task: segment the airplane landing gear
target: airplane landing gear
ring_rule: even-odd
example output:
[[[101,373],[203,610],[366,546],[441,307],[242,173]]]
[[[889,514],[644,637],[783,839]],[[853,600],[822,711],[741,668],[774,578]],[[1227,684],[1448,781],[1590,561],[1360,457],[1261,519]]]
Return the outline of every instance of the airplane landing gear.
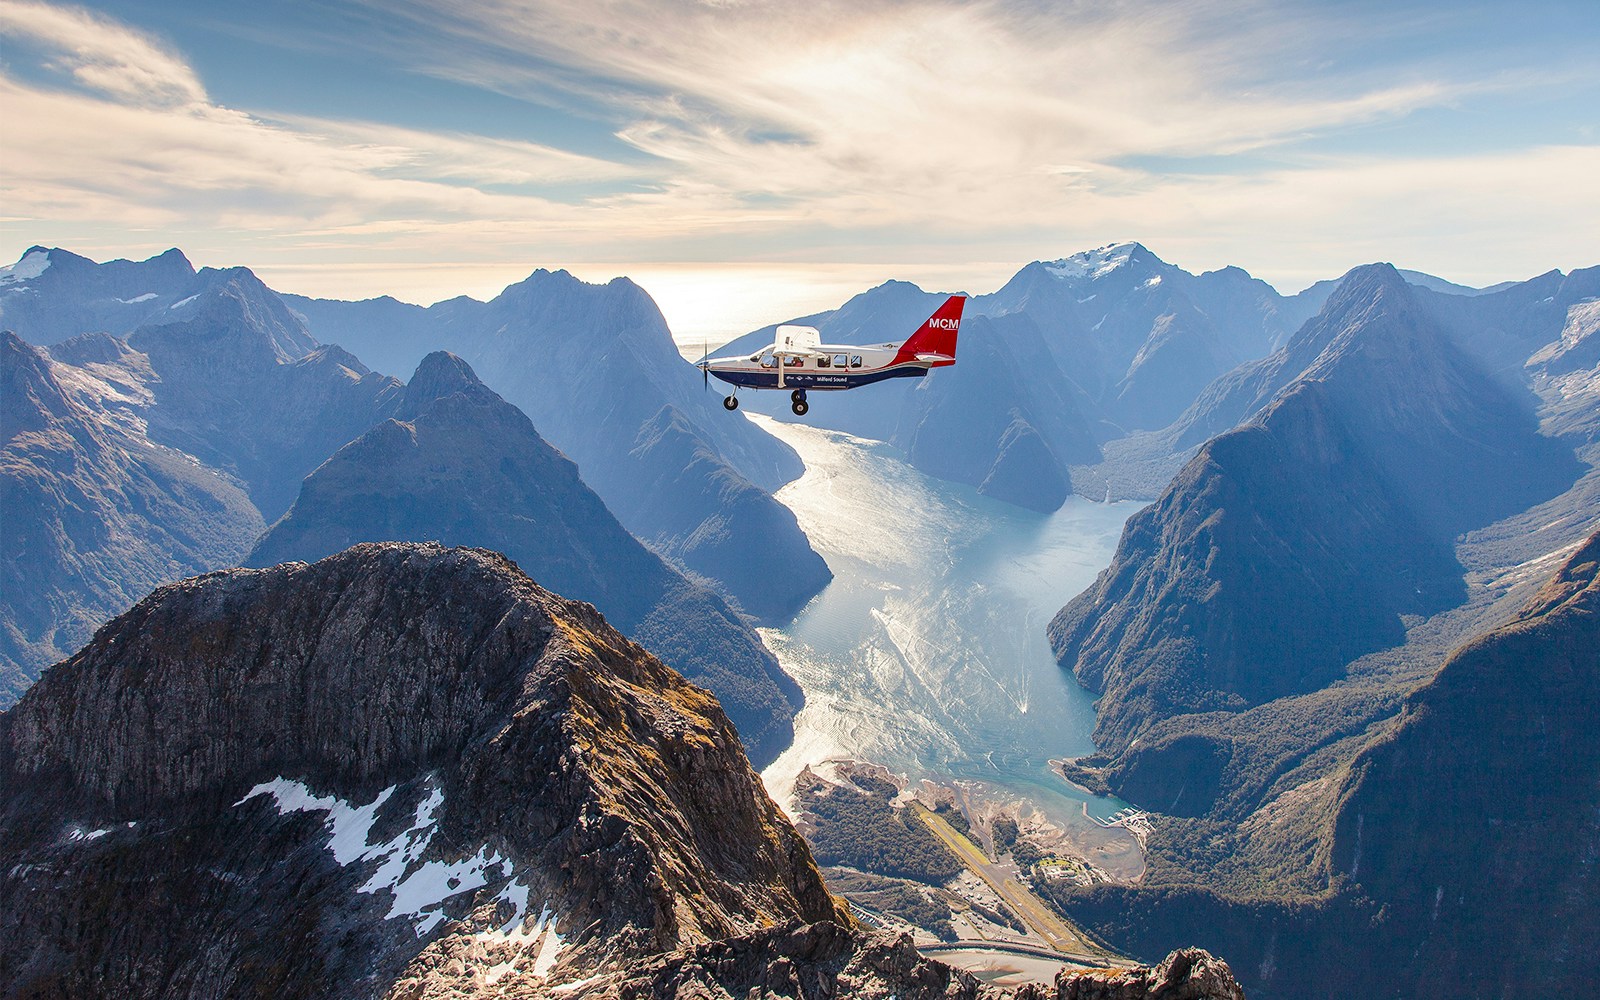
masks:
[[[723,401],[725,409],[732,411],[737,409],[739,404],[735,395],[728,395]]]
[[[791,401],[797,403],[804,402],[806,398],[806,393],[804,389],[796,389],[791,392]]]
[[[791,392],[792,403],[791,410],[797,416],[803,416],[809,411],[809,406],[806,400],[806,392],[802,389],[798,389]]]

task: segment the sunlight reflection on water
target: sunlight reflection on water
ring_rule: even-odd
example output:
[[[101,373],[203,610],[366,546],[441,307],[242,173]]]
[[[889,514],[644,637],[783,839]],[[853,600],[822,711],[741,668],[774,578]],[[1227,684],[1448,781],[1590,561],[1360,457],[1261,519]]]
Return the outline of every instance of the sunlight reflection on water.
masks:
[[[1044,631],[1052,615],[1109,563],[1124,522],[1138,504],[1099,504],[1074,497],[1052,515],[1040,515],[981,497],[975,490],[933,479],[906,465],[891,446],[841,433],[751,417],[800,452],[807,473],[779,493],[836,577],[787,627],[761,630],[768,644],[806,692],[807,703],[796,721],[796,743],[762,774],[773,797],[785,802],[801,767],[836,756],[874,760],[915,777],[979,780],[1028,797],[1054,819],[1080,822],[1085,800],[1092,814],[1106,818],[1123,804],[1085,795],[1052,774],[1047,761],[1092,752],[1093,701],[1051,657]]]

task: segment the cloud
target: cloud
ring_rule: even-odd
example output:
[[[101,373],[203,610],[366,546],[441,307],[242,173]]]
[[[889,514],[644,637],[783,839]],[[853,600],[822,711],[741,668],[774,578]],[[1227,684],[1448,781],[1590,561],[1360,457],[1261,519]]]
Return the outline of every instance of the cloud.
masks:
[[[686,228],[698,228],[713,204],[729,225],[777,228],[803,223],[860,228],[937,224],[961,232],[1068,215],[1088,191],[1104,191],[1126,175],[1122,165],[1136,157],[1233,156],[1360,124],[1394,119],[1483,89],[1483,83],[1409,78],[1374,85],[1328,77],[1291,83],[1268,75],[1268,64],[1305,54],[1329,27],[1301,10],[1294,18],[1265,2],[1229,5],[1230,32],[1217,32],[1215,5],[1155,3],[1077,4],[906,2],[895,0],[662,4],[638,0],[460,0],[381,5],[415,20],[430,43],[405,57],[441,76],[540,101],[557,89],[610,106],[621,139],[655,160],[657,191],[629,197],[637,209],[670,201],[684,206]]]
[[[633,0],[371,0],[370,13],[384,28],[349,38],[400,65],[607,122],[629,150],[609,159],[558,147],[542,136],[502,138],[218,105],[183,59],[141,31],[80,10],[9,0],[0,6],[0,29],[70,79],[68,87],[0,74],[7,149],[0,195],[22,244],[76,234],[121,253],[116,234],[156,233],[153,243],[230,247],[218,262],[388,262],[724,260],[939,263],[1052,257],[1117,238],[1137,238],[1190,267],[1239,263],[1283,275],[1285,261],[1332,274],[1370,257],[1405,255],[1407,266],[1452,265],[1486,243],[1516,248],[1517,259],[1566,262],[1593,243],[1595,146],[1563,145],[1434,156],[1373,152],[1311,158],[1303,139],[1401,123],[1407,116],[1537,80],[1453,75],[1446,66],[1378,56],[1387,35],[1429,29],[1428,20],[1371,13],[1365,22],[1259,0],[1218,6],[1209,3],[886,0],[753,0],[668,4]]]
[[[191,66],[133,27],[80,10],[9,0],[0,7],[0,33],[27,42],[45,67],[65,71],[76,86],[50,88],[0,73],[0,103],[5,107],[6,156],[0,189],[15,228],[76,224],[137,229],[214,227],[254,233],[338,234],[419,231],[473,221],[514,222],[526,230],[543,222],[571,225],[573,208],[556,197],[563,186],[623,182],[637,172],[631,167],[525,141],[317,118],[252,114],[214,104]]]
[[[200,104],[206,100],[205,90],[195,73],[183,60],[146,35],[117,22],[75,7],[60,7],[22,0],[8,0],[0,6],[0,34],[45,47],[52,52],[51,68],[65,71],[83,86],[117,99],[143,105],[176,106]]]

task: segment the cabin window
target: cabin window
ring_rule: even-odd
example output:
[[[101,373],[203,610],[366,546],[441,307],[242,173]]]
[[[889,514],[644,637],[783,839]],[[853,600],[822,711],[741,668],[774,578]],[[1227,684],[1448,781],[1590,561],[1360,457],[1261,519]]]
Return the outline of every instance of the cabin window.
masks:
[[[850,356],[850,368],[858,368],[862,366],[863,361],[862,356]]]
[[[799,357],[789,357],[785,363],[786,367],[796,368],[803,367],[803,359]]]
[[[827,356],[823,356],[816,359],[816,364],[818,368],[827,368],[831,366],[831,359]]]
[[[760,363],[763,368],[772,368],[776,366],[777,360],[773,354],[765,354],[760,357]]]
[[[847,355],[841,354],[832,356],[832,362],[835,367],[843,368],[847,367],[849,360]],[[859,366],[859,358],[858,363]]]

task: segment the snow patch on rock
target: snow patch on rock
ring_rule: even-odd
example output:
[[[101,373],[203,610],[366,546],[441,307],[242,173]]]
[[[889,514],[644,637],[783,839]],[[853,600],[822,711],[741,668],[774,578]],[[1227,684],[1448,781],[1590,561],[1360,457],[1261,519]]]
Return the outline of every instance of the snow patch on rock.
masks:
[[[482,888],[492,880],[512,876],[512,863],[485,844],[473,855],[453,861],[439,860],[421,861],[437,829],[437,816],[446,796],[435,786],[416,807],[410,827],[381,844],[368,843],[377,814],[396,789],[390,785],[371,802],[359,807],[332,795],[316,795],[302,782],[281,777],[258,785],[233,805],[239,806],[262,794],[272,796],[280,815],[300,811],[325,811],[328,847],[341,867],[363,862],[378,862],[378,867],[358,891],[369,895],[385,889],[394,897],[386,919],[404,918],[412,922],[420,938],[448,918],[442,907],[447,899]],[[512,902],[516,914],[495,933],[508,942],[517,937],[529,943],[545,929],[546,917],[530,932],[522,928],[529,910],[529,888],[514,877],[497,897]],[[541,957],[551,945],[541,945]]]
[[[0,267],[0,285],[12,284],[36,278],[47,270],[51,263],[48,252],[40,249],[33,249],[15,263]]]
[[[1059,260],[1045,263],[1046,269],[1056,277],[1066,279],[1098,279],[1106,276],[1128,263],[1137,244],[1131,243],[1107,245],[1093,250],[1081,252]]]

